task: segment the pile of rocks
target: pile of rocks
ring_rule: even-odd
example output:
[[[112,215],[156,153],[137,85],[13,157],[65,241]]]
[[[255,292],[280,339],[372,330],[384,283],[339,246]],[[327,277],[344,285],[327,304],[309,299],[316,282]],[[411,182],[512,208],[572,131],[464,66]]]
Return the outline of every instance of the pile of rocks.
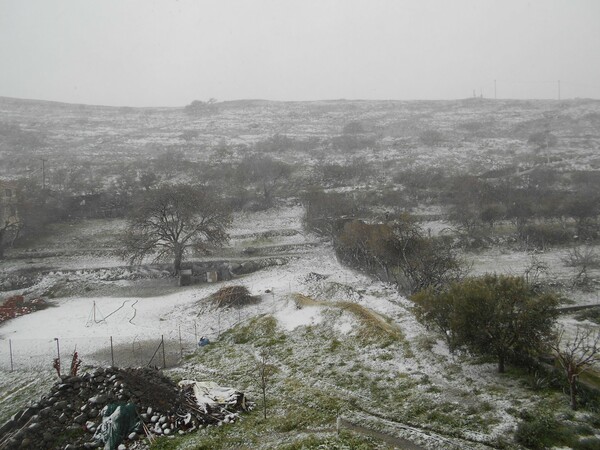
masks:
[[[126,369],[112,368],[99,368],[80,376],[65,377],[53,386],[49,394],[45,395],[36,403],[16,413],[10,420],[0,427],[0,448],[14,449],[21,448],[52,449],[91,449],[105,446],[96,433],[102,421],[103,408],[110,403],[134,403],[139,420],[137,428],[128,434],[120,448],[141,447],[134,444],[142,438],[188,432],[209,425],[217,425],[235,421],[237,414],[246,408],[244,401],[238,410],[212,408],[208,414],[191,401],[189,396],[158,370],[149,368]]]

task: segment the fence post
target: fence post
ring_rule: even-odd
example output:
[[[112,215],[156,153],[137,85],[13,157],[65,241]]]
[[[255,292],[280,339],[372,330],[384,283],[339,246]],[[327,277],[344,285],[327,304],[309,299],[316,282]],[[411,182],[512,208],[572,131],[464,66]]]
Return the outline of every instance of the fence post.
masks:
[[[111,356],[111,367],[113,367],[115,366],[114,361],[113,341],[113,337],[111,336],[110,336],[110,340]]]
[[[166,361],[165,352],[164,339],[164,335],[161,335],[161,341],[163,357],[163,368],[166,368]]]
[[[9,341],[9,345],[10,359],[11,373],[13,370],[13,361],[12,346],[12,342],[10,338]]]
[[[181,325],[179,325],[179,334],[180,352],[180,357],[183,358],[183,349],[182,344],[181,329]]]
[[[56,341],[57,347],[57,351],[58,369],[58,373],[60,377],[61,371],[61,366],[60,351],[59,342],[59,338],[54,338],[55,342]]]
[[[135,340],[137,337],[138,336],[134,337],[132,344],[132,354],[133,360],[137,362],[136,358],[135,347]]]

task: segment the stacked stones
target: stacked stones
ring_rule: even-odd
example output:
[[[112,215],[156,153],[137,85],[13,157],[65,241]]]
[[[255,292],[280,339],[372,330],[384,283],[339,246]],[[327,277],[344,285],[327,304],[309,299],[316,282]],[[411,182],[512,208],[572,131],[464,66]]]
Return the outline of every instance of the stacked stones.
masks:
[[[102,409],[109,403],[134,403],[142,423],[129,435],[121,448],[129,448],[136,441],[147,434],[162,435],[192,431],[206,425],[233,421],[229,410],[220,415],[215,412],[209,415],[202,414],[198,409],[193,407],[178,387],[157,370],[148,368],[139,369],[98,368],[92,372],[79,376],[64,377],[53,386],[49,394],[43,396],[39,401],[16,413],[10,420],[0,427],[0,448],[14,449],[23,448],[72,450],[100,448],[104,443],[94,439],[94,434],[102,421]]]

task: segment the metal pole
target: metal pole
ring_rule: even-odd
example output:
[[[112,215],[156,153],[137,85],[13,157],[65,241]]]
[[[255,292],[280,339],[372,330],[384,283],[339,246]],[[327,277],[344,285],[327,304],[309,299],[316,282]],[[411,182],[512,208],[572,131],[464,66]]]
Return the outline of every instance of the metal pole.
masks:
[[[113,338],[114,337],[110,336],[110,340],[111,354],[111,367],[113,367],[115,366],[114,361],[113,341]]]
[[[161,335],[161,341],[163,357],[163,368],[166,368],[166,361],[165,352],[164,339],[164,335]]]
[[[57,358],[58,360],[59,374],[60,372],[61,363],[60,354],[59,340],[58,338],[54,338],[55,342],[56,340],[57,348]]]
[[[9,341],[9,347],[10,357],[11,373],[13,370],[13,361],[12,346],[12,342],[10,338]]]

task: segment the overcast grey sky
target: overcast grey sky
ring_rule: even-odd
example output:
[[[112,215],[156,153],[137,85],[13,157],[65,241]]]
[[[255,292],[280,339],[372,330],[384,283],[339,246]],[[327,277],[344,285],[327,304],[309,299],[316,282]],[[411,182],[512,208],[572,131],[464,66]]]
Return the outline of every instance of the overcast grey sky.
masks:
[[[0,96],[53,100],[76,103],[141,106],[177,106],[212,97],[222,100],[257,98],[277,100],[360,99],[446,99],[470,97],[474,91],[493,98],[496,78],[498,98],[556,98],[560,79],[562,98],[585,97],[600,98],[600,0],[71,0],[0,0]]]

